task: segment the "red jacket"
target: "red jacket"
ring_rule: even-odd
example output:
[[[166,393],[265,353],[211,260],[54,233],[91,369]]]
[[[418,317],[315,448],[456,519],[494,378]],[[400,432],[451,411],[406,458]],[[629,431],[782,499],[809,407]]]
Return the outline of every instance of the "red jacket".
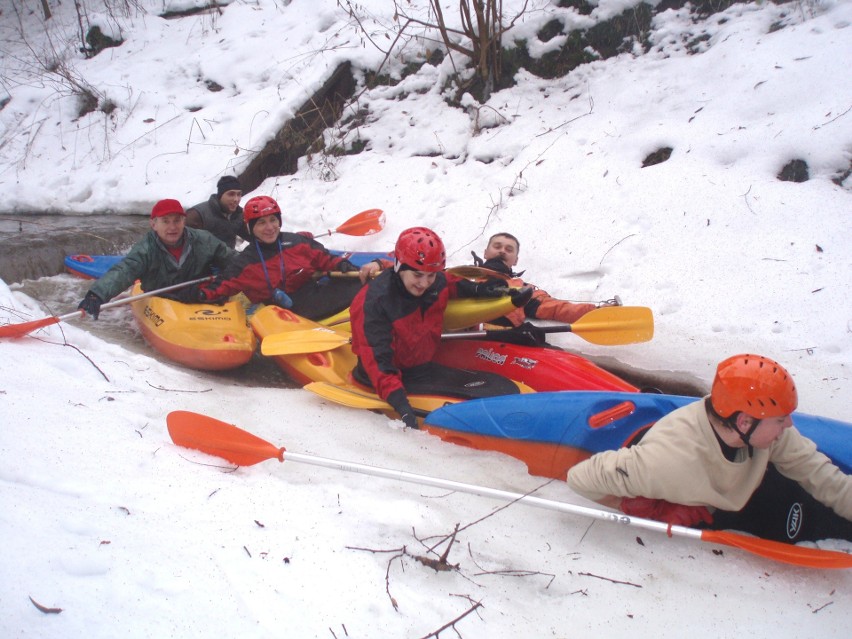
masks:
[[[385,400],[394,390],[403,389],[400,371],[431,361],[439,345],[442,330],[443,316],[449,299],[471,295],[466,289],[471,283],[453,276],[439,273],[433,285],[420,297],[414,297],[407,292],[398,274],[387,269],[358,292],[350,308],[353,352],[358,356],[378,395]]]
[[[243,291],[252,303],[267,302],[271,300],[275,288],[283,289],[288,293],[293,293],[309,282],[316,271],[334,271],[345,258],[332,256],[320,243],[301,234],[281,232],[277,242],[266,244],[253,239],[225,268],[222,281],[204,289],[209,299],[226,298]]]

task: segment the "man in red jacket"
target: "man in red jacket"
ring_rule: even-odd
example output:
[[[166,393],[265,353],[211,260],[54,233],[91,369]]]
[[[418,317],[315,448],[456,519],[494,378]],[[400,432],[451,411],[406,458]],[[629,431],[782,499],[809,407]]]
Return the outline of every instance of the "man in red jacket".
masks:
[[[358,271],[357,267],[344,258],[333,256],[318,242],[299,233],[281,232],[282,214],[278,203],[270,196],[257,196],[246,202],[243,213],[250,242],[225,268],[221,281],[199,288],[196,301],[219,301],[241,292],[253,303],[274,304],[288,308],[305,317],[312,319],[328,316],[346,308],[361,285],[359,279],[335,280],[321,291],[315,291],[312,285],[314,273],[334,271],[341,272]]]

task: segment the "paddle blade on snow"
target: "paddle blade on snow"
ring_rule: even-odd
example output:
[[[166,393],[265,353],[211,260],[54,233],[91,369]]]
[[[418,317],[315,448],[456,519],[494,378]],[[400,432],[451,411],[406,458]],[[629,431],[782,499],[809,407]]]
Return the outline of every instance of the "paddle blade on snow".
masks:
[[[706,542],[717,543],[738,548],[763,557],[790,564],[812,568],[825,569],[847,569],[852,568],[852,555],[846,553],[783,543],[726,531],[704,530],[701,533],[701,540]]]
[[[264,440],[235,426],[207,416],[187,411],[174,411],[167,415],[167,425],[169,433],[174,443],[183,447],[199,450],[205,453],[222,458],[240,466],[249,466],[273,458],[283,462],[284,448],[279,448]]]

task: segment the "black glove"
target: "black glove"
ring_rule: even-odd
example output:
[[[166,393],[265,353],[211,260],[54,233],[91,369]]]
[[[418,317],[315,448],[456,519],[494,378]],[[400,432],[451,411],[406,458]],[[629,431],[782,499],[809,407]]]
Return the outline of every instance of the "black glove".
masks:
[[[91,291],[89,291],[78,306],[78,309],[91,316],[96,320],[98,319],[101,306],[104,302],[98,295]]]
[[[529,322],[525,322],[509,331],[503,336],[508,342],[516,344],[543,347],[546,343],[546,334],[542,329]]]
[[[488,280],[488,281],[481,283],[475,285],[475,293],[472,297],[483,298],[495,298],[502,297],[511,291],[507,288],[505,282],[500,280]]]
[[[520,289],[512,289],[513,292],[510,293],[512,304],[518,308],[525,306],[532,298],[534,290],[532,286],[526,286]]]
[[[400,416],[406,427],[415,429],[419,428],[414,411],[410,404],[404,389],[397,389],[390,394],[387,399],[388,402]]]
[[[505,264],[501,258],[492,258],[479,265],[484,268],[501,273],[510,277],[516,277],[520,275],[513,272],[511,268]]]
[[[186,304],[201,303],[207,302],[207,296],[201,284],[197,284],[181,289],[174,293],[174,298],[178,301]]]
[[[352,263],[348,260],[345,259],[339,262],[335,268],[342,273],[346,273],[360,270],[360,268]]]

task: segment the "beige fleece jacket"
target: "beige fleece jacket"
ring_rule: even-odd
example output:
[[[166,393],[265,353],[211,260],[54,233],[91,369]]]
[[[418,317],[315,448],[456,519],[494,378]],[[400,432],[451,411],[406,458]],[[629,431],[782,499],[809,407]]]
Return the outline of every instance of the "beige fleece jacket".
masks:
[[[772,462],[783,475],[800,483],[809,493],[843,517],[852,520],[852,476],[845,474],[825,455],[817,451],[815,443],[804,437],[793,427],[788,429],[767,449],[755,449],[752,459],[748,457],[747,448],[741,448],[734,462],[725,458],[706,414],[704,400],[700,400],[675,411],[659,420],[636,446],[599,453],[568,470],[567,482],[572,490],[595,501],[610,495],[621,497],[643,496],[686,505],[703,505],[730,511],[738,511],[744,506],[761,482],[768,464]]]

